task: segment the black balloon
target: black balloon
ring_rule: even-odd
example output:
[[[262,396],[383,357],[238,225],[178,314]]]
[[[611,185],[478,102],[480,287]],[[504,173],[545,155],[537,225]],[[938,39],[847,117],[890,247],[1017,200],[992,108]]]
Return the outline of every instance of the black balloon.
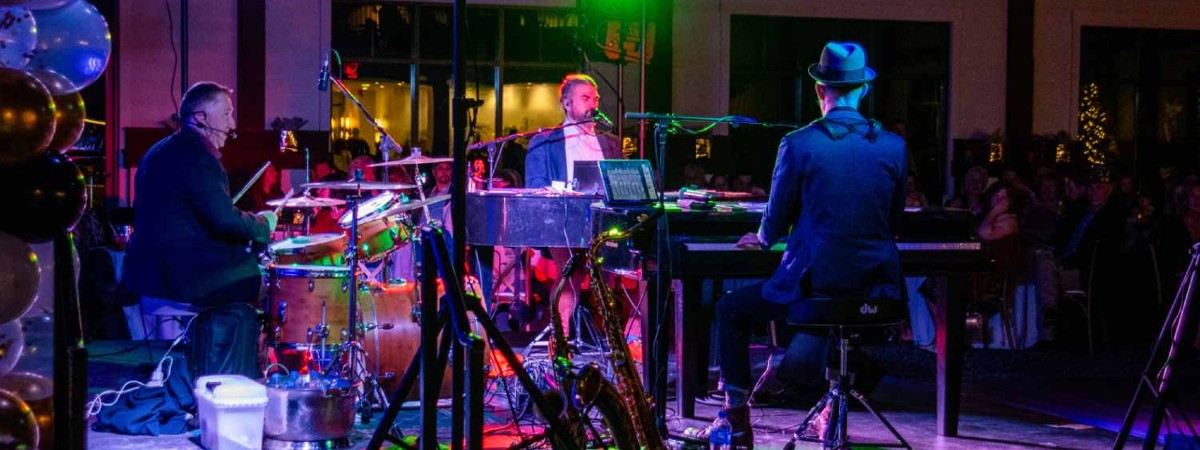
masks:
[[[6,205],[6,212],[0,219],[0,229],[30,242],[44,242],[52,239],[57,235],[74,227],[82,215],[86,202],[85,181],[78,167],[67,157],[55,151],[44,151],[36,157],[24,162],[0,167],[0,204]]]

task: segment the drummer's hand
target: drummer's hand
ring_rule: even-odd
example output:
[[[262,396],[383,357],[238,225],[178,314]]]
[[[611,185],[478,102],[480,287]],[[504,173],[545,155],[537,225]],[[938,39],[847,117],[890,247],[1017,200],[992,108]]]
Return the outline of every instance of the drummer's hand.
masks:
[[[749,250],[762,250],[763,245],[758,236],[757,233],[752,232],[746,234],[740,238],[736,245],[739,248]]]
[[[262,211],[256,214],[264,218],[267,222],[269,229],[273,231],[275,230],[278,222],[278,216],[272,211]]]

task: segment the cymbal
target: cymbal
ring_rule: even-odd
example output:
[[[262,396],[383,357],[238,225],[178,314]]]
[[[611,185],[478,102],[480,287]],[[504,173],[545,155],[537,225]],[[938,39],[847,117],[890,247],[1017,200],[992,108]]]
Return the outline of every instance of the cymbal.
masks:
[[[359,181],[330,181],[326,182],[319,182],[307,183],[300,186],[304,189],[320,189],[343,190],[408,190],[415,189],[416,185],[401,183]]]
[[[425,200],[420,200],[396,205],[384,212],[384,215],[392,215],[418,209],[425,206],[449,200],[451,196],[448,194],[429,198]]]
[[[430,157],[422,155],[417,155],[397,160],[372,164],[368,167],[381,167],[403,165],[433,164],[445,162],[452,162],[454,158],[442,157]]]
[[[295,197],[288,199],[285,203],[284,199],[276,199],[267,201],[267,205],[277,207],[283,204],[284,207],[292,208],[325,207],[340,206],[346,204],[343,200],[331,198],[319,197],[312,197],[304,196],[302,197]]]

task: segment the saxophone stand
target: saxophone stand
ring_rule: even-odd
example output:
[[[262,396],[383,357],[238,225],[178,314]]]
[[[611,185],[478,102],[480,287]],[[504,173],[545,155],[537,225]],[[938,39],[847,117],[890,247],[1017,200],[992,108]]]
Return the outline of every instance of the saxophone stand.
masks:
[[[1177,402],[1177,381],[1174,376],[1176,362],[1188,360],[1197,331],[1197,323],[1200,319],[1200,305],[1196,305],[1195,299],[1196,289],[1200,286],[1197,273],[1200,268],[1200,242],[1191,247],[1192,258],[1182,277],[1178,291],[1153,348],[1145,370],[1139,378],[1138,386],[1114,444],[1113,449],[1122,449],[1129,436],[1143,401],[1147,394],[1154,399],[1143,447],[1147,450],[1152,450],[1157,446],[1159,432],[1165,415],[1171,420],[1188,424],[1194,440],[1200,440],[1185,413]],[[1174,407],[1175,415],[1166,414],[1168,405]]]
[[[573,327],[573,339],[569,341],[572,347],[571,352],[576,354],[585,355],[602,354],[608,350],[602,344],[601,333],[595,329],[590,319],[592,312],[588,310],[585,303],[576,290],[576,303],[571,314],[571,323]],[[549,307],[553,309],[557,307],[558,302],[571,280],[573,273],[582,268],[584,256],[572,250],[570,257],[560,270],[559,277],[550,296],[552,300]],[[551,341],[550,336],[554,328],[554,318],[541,332],[540,331],[526,348],[523,355],[526,360],[530,359],[535,348],[544,345],[549,347]],[[592,338],[591,343],[584,339],[585,332]],[[564,330],[572,327],[564,326]]]
[[[451,259],[443,229],[436,225],[428,225],[421,228],[423,270],[420,275],[422,287],[420,318],[422,329],[420,346],[400,380],[400,384],[366,448],[373,450],[381,448],[384,439],[402,448],[438,449],[437,434],[437,402],[443,375],[448,359],[452,359],[451,449],[481,449],[483,440],[483,339],[472,332],[467,312],[473,313],[477,322],[491,338],[493,347],[508,363],[520,383],[549,424],[548,438],[555,449],[579,449],[568,435],[557,415],[562,406],[554,406],[519,363],[511,346],[502,338],[499,330],[483,308],[481,299],[464,293],[461,274]],[[420,378],[420,434],[416,446],[406,442],[394,428],[394,423],[403,402]],[[437,295],[437,282],[440,277],[446,293],[439,306]]]

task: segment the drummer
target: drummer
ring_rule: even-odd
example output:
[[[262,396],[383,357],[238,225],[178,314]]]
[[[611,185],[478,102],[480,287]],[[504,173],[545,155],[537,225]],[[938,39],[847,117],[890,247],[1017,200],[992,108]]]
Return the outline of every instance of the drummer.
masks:
[[[574,162],[607,159],[619,159],[623,157],[618,139],[611,134],[598,132],[593,121],[593,111],[598,110],[600,98],[594,78],[584,74],[570,74],[565,77],[560,85],[560,104],[565,116],[563,122],[566,127],[540,133],[531,139],[526,157],[526,188],[542,188],[551,186],[552,182],[562,182],[568,187],[572,179]],[[564,289],[559,305],[559,312],[564,321],[563,326],[567,329],[576,301],[576,291],[583,282],[583,272],[578,270],[571,284],[574,289]],[[562,267],[571,255],[566,249],[552,248],[550,254],[557,267]],[[550,273],[560,273],[557,269]]]

